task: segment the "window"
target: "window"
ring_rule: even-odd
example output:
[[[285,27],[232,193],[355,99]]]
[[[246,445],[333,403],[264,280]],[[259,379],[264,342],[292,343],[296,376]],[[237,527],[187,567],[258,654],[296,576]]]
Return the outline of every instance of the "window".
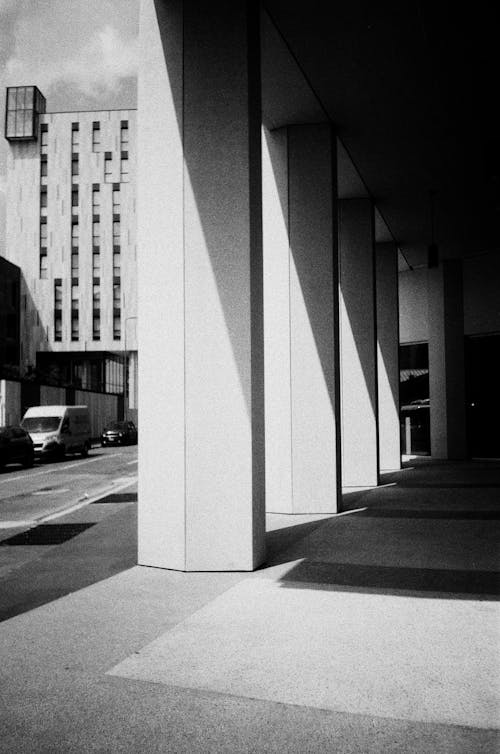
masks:
[[[113,284],[113,339],[118,341],[121,337],[121,291],[120,284]]]
[[[79,244],[79,225],[77,216],[72,218],[71,235],[71,243],[72,247],[78,248]]]
[[[45,100],[37,88],[33,86],[22,86],[20,87],[9,87],[7,90],[7,100],[5,130],[5,135],[8,140],[35,140],[38,135],[39,115],[45,112]]]
[[[43,184],[40,188],[40,207],[43,208],[47,208],[47,186]]]
[[[99,246],[100,242],[100,223],[98,219],[97,221],[93,221],[92,226],[92,242],[93,246]]]
[[[79,275],[79,258],[78,249],[72,249],[71,258],[71,273],[72,285],[77,285],[77,283]]]
[[[92,152],[99,152],[101,140],[100,139],[100,122],[95,121],[92,125]]]
[[[93,252],[92,261],[92,272],[93,278],[99,278],[100,276],[100,253],[95,251]]]
[[[78,292],[76,288],[72,288],[71,301],[71,340],[75,341],[79,339],[79,307]]]
[[[45,177],[47,176],[48,166],[47,154],[42,154],[40,160],[41,158],[40,167],[40,173],[41,177]]]
[[[94,285],[93,288],[93,336],[92,334],[93,340],[100,340],[100,289],[98,285]]]
[[[48,124],[41,124],[40,141],[41,147],[42,149],[48,146]]]
[[[113,246],[120,246],[120,236],[121,232],[120,227],[120,220],[118,219],[113,221]]]
[[[74,207],[78,207],[79,201],[79,192],[78,185],[74,185],[72,186],[71,199],[71,206]]]
[[[120,183],[113,183],[112,200],[112,210],[113,214],[120,214],[120,206],[121,202],[120,195]]]
[[[54,341],[62,341],[62,280],[56,278],[54,281]]]
[[[111,152],[105,152],[104,173],[104,178],[105,182],[111,182],[112,172],[112,156]]]
[[[129,134],[128,121],[122,119],[121,124],[120,133],[120,137],[121,147],[126,149],[129,142]]]
[[[101,202],[100,193],[100,188],[99,184],[93,184],[92,193],[92,214],[98,214]]]
[[[78,294],[78,290],[72,287],[71,294],[71,340],[78,340],[79,336],[79,309]]]
[[[79,123],[72,123],[71,126],[72,127],[71,140],[72,150],[74,150],[74,148],[78,148],[79,144]]]
[[[39,273],[40,279],[47,279],[48,275],[48,264],[47,247],[41,247],[40,252],[40,257],[39,262],[40,264],[39,269]]]
[[[125,182],[129,182],[129,168],[128,151],[121,151],[120,172],[120,181],[124,183]]]
[[[47,236],[48,238],[47,229],[47,218],[45,217],[41,217],[40,220],[40,246],[47,246]]]
[[[78,154],[73,153],[72,155],[71,164],[71,172],[72,176],[78,176],[79,174],[79,159]]]
[[[115,279],[120,277],[121,271],[121,257],[120,252],[114,252],[113,255],[113,278]]]

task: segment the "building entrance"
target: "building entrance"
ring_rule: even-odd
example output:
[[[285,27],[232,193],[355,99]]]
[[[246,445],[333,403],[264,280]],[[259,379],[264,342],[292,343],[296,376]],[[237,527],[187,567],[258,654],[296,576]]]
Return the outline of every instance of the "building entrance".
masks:
[[[490,335],[467,337],[465,345],[466,391],[467,413],[467,431],[468,453],[471,457],[482,458],[500,458],[500,400],[499,391],[500,333]]]

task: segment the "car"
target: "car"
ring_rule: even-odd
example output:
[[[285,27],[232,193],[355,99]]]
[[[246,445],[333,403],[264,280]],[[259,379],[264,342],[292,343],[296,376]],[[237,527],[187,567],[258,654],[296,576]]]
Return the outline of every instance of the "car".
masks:
[[[29,433],[34,445],[35,457],[41,459],[53,458],[63,459],[66,453],[80,453],[83,457],[87,456],[91,446],[90,414],[87,406],[46,405],[29,407],[26,412],[20,426]]]
[[[137,429],[135,425],[132,421],[116,421],[109,424],[103,431],[101,435],[101,446],[114,445],[136,444],[138,437]]]
[[[27,467],[32,466],[34,462],[34,447],[29,433],[19,426],[2,426],[0,429],[0,467],[10,463],[20,463]]]

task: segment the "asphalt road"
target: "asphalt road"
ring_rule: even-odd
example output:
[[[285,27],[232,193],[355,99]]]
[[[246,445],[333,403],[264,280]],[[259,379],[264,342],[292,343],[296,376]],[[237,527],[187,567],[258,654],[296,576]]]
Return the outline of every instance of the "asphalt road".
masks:
[[[64,461],[37,463],[30,469],[24,469],[20,466],[10,465],[0,471],[0,529],[35,525],[78,506],[83,506],[97,497],[121,490],[137,480],[137,446],[120,447],[94,448],[86,459],[76,456],[68,456]]]

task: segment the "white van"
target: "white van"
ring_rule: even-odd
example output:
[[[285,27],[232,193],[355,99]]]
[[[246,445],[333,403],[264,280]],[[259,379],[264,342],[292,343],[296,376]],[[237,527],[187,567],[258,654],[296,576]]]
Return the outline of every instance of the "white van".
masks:
[[[35,457],[39,458],[54,457],[62,458],[67,453],[81,453],[85,458],[91,448],[90,425],[90,418],[88,406],[63,406],[37,406],[28,408],[22,420],[21,425],[30,435],[34,445]]]

